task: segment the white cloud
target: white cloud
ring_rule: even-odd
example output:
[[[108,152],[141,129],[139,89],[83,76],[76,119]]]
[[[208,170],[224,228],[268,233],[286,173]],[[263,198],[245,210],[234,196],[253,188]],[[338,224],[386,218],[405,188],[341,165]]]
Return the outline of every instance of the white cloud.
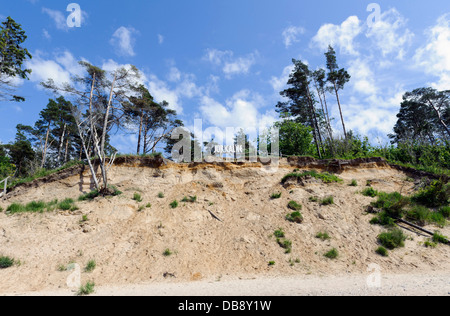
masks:
[[[317,34],[313,38],[311,44],[312,46],[316,46],[323,51],[327,50],[328,46],[330,45],[341,48],[341,53],[345,53],[351,55],[357,55],[359,54],[355,47],[354,39],[362,32],[362,24],[357,16],[349,16],[341,25],[327,24],[321,26]]]
[[[289,79],[290,74],[291,74],[295,67],[293,64],[290,65],[284,68],[282,75],[278,77],[273,76],[270,81],[270,83],[272,86],[274,91],[277,93],[281,92],[286,86],[287,88],[287,83]]]
[[[51,39],[51,35],[49,33],[46,29],[43,29],[43,34],[44,38],[48,39],[49,40]]]
[[[181,73],[178,68],[172,66],[167,77],[169,81],[173,82],[177,82],[181,80]]]
[[[164,36],[160,34],[156,35],[158,36],[158,42],[160,45],[163,44],[164,40]]]
[[[377,93],[378,89],[376,85],[375,78],[372,68],[367,59],[363,60],[359,58],[350,61],[350,66],[348,70],[352,77],[350,83],[353,87],[354,91],[364,95],[373,95]]]
[[[233,76],[243,74],[248,74],[252,66],[256,63],[256,59],[258,55],[258,52],[251,53],[243,57],[239,57],[235,58],[233,51],[222,51],[215,49],[208,49],[203,59],[217,66],[221,66],[224,74],[227,79],[231,79]]]
[[[450,14],[445,14],[438,19],[436,24],[426,31],[427,37],[427,44],[417,49],[414,57],[415,67],[422,69],[427,74],[439,77],[437,82],[432,83],[432,86],[437,89],[446,90],[450,88],[450,39]]]
[[[409,29],[405,28],[407,21],[394,7],[381,15],[380,19],[373,24],[373,26],[369,27],[366,36],[372,39],[373,44],[379,49],[380,49],[384,57],[393,53],[397,54],[396,58],[402,60],[413,39],[414,35]]]
[[[121,26],[121,27],[117,29],[110,40],[110,44],[115,48],[119,55],[130,57],[136,56],[134,49],[135,44],[135,40],[134,36],[138,33],[134,28]]]
[[[67,24],[67,19],[63,13],[59,11],[50,9],[44,7],[42,10],[42,12],[48,15],[55,23],[57,29],[65,31],[68,31],[69,28]]]
[[[242,90],[235,94],[225,102],[225,105],[208,96],[202,96],[200,103],[200,109],[202,118],[212,125],[224,130],[226,127],[243,128],[258,128],[262,124],[265,126],[272,125],[276,117],[275,111],[269,111],[263,114],[259,112],[259,110],[263,104],[264,100],[262,96],[257,93],[253,93],[248,90]]]
[[[284,30],[282,34],[285,47],[288,48],[293,44],[299,42],[298,36],[303,34],[305,33],[305,29],[301,27],[290,26]]]

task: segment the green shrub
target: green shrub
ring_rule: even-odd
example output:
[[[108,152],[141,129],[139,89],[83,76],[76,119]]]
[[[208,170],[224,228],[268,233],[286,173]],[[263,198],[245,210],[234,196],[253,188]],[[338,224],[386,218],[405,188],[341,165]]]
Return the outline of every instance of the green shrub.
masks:
[[[14,204],[9,205],[6,210],[6,213],[13,214],[26,212],[25,206],[21,205],[23,204],[16,203],[12,203]]]
[[[0,259],[0,269],[5,269],[10,267],[14,265],[15,261],[12,258],[4,256],[1,256]]]
[[[163,256],[168,257],[172,255],[173,254],[170,249],[167,248],[163,253]]]
[[[311,196],[310,198],[309,196],[309,201],[312,202],[318,202],[319,200],[320,199],[316,196]]]
[[[153,204],[149,203],[147,204],[146,204],[145,208],[150,208],[153,206],[151,205]]]
[[[270,266],[274,266],[275,265],[275,261],[269,261],[268,265]]]
[[[94,190],[86,194],[82,195],[77,199],[80,201],[91,201],[98,197],[100,194],[98,190]]]
[[[387,249],[381,246],[376,250],[376,253],[384,257],[388,257],[388,253]]]
[[[379,225],[387,227],[394,227],[395,225],[395,220],[391,217],[384,211],[382,211],[369,222],[374,225]]]
[[[90,272],[94,271],[96,267],[96,263],[95,260],[90,260],[86,266],[84,270],[86,271],[84,272]]]
[[[448,244],[449,242],[448,237],[444,236],[438,232],[435,232],[432,239],[434,241],[432,242],[439,243]]]
[[[327,197],[323,199],[322,198],[321,205],[325,206],[334,204],[334,197],[332,196],[328,196],[330,197]]]
[[[445,218],[449,218],[450,216],[450,206],[445,206],[439,209],[439,213]]]
[[[369,187],[367,188],[362,191],[362,195],[370,197],[376,197],[378,195],[378,191],[377,191],[371,187]]]
[[[339,255],[338,250],[334,248],[325,254],[323,255],[326,257],[330,259],[336,259]]]
[[[353,179],[350,184],[349,186],[357,187],[358,185],[357,180]]]
[[[181,202],[190,203],[195,203],[197,200],[197,196],[191,196],[187,197],[184,197],[181,201]]]
[[[162,198],[161,199],[165,197],[163,192],[159,192],[158,194],[158,198]]]
[[[284,232],[281,228],[279,229],[274,232],[274,236],[278,238],[283,238],[285,237],[285,233]]]
[[[435,248],[437,247],[437,243],[436,243],[432,241],[428,240],[424,242],[424,246],[427,248]]]
[[[177,208],[179,205],[178,201],[174,200],[171,204],[170,202],[170,207],[173,209]]]
[[[421,204],[430,207],[435,207],[448,206],[450,197],[450,184],[446,183],[442,180],[437,180],[432,182],[429,186],[421,190],[411,198],[413,202]]]
[[[81,286],[77,294],[79,296],[86,296],[91,294],[94,293],[95,289],[95,283],[91,282],[87,282],[84,286]]]
[[[292,241],[285,239],[279,239],[278,237],[277,242],[281,248],[285,249],[285,253],[288,254],[292,252]]]
[[[282,193],[273,193],[271,196],[272,201],[274,199],[280,199],[282,195]]]
[[[302,173],[295,173],[297,172],[287,174],[286,177],[285,175],[281,181],[282,185],[283,184],[288,180],[292,178],[304,178],[309,176],[320,180],[325,183],[334,183],[332,182],[340,183],[344,181],[340,178],[327,172],[321,173],[317,173],[319,172],[312,170],[314,171],[306,171]]]
[[[302,209],[302,205],[301,205],[294,201],[290,201],[288,204],[288,208],[290,208],[292,210],[296,211],[300,211]]]
[[[406,237],[400,229],[394,229],[389,232],[383,233],[378,236],[378,240],[381,245],[390,250],[391,250],[405,246],[404,242],[406,239]]]
[[[319,232],[316,236],[316,238],[321,239],[323,241],[331,239],[331,238],[328,234],[327,232]]]
[[[387,194],[389,193],[380,192],[378,195],[378,199],[376,202],[372,202],[371,205],[382,210],[386,212],[387,215],[393,218],[401,218],[404,212],[404,208],[411,202],[407,197],[402,196],[400,193],[396,192]]]
[[[289,213],[286,217],[286,221],[287,220],[294,223],[298,223],[298,224],[302,223],[304,219],[301,213],[299,212],[294,212],[290,214]]]
[[[139,203],[143,201],[142,196],[141,198],[141,194],[137,193],[134,193],[133,198],[133,200]]]
[[[59,203],[58,202],[57,208],[60,210],[66,211],[70,210],[73,211],[77,208],[73,199],[68,198],[63,201]]]
[[[419,205],[415,205],[407,212],[406,217],[407,219],[419,225],[420,226],[425,226],[430,215],[430,211],[426,207]]]

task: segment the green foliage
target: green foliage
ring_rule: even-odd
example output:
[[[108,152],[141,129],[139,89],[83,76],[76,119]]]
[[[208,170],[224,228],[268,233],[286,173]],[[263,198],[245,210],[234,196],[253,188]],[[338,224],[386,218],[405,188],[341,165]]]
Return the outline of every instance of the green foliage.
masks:
[[[281,248],[285,249],[285,253],[288,254],[292,252],[292,241],[291,241],[287,239],[283,239],[277,238],[277,242]]]
[[[311,171],[306,171],[302,173],[290,173],[283,177],[281,181],[282,185],[283,184],[288,180],[292,178],[304,178],[309,176],[310,177],[316,178],[321,180],[325,183],[334,183],[332,182],[340,183],[344,181],[340,178],[327,172],[321,173],[316,172],[318,171],[313,170]]]
[[[271,196],[272,201],[274,199],[280,199],[282,195],[281,191],[280,193],[273,193]]]
[[[378,201],[370,203],[375,207],[378,208],[385,212],[389,217],[396,218],[401,218],[403,215],[404,209],[410,202],[409,198],[402,196],[399,192],[389,193],[380,192],[378,195]]]
[[[173,202],[169,204],[172,209],[174,209],[178,207],[179,205],[178,201],[174,200]]]
[[[268,265],[271,266],[275,266],[276,262],[275,264],[275,261],[269,261]]]
[[[171,250],[167,248],[168,249],[165,249],[164,253],[163,251],[163,256],[168,257],[172,255],[173,254]]]
[[[334,248],[332,249],[323,255],[326,257],[330,259],[336,259],[339,255],[338,250]]]
[[[449,242],[449,241],[448,237],[444,236],[438,232],[435,232],[432,239],[433,241],[433,242],[437,243],[448,244]]]
[[[357,187],[358,185],[357,180],[353,179],[350,184],[349,186]]]
[[[311,196],[310,198],[309,196],[309,201],[312,202],[318,202],[319,200],[320,199],[316,196]]]
[[[313,153],[312,140],[313,142],[312,129],[300,123],[285,118],[282,122],[277,122],[274,126],[279,128],[279,148],[283,155],[292,156],[300,156],[309,155]]]
[[[181,202],[190,203],[195,203],[197,200],[197,196],[191,196],[187,197],[184,197],[181,201]]]
[[[377,247],[376,253],[384,257],[388,257],[389,253],[388,255],[388,250],[385,248],[381,246],[378,249]]]
[[[98,190],[94,190],[86,194],[82,195],[78,198],[78,201],[91,201],[98,197],[100,194]]]
[[[59,203],[58,202],[57,209],[65,211],[69,211],[67,210],[74,211],[78,209],[78,208],[75,204],[74,200],[69,198],[68,198],[63,201]]]
[[[97,265],[95,260],[90,260],[87,264],[84,270],[84,271],[89,273],[90,272],[94,271]]]
[[[162,199],[163,198],[165,197],[163,192],[159,192],[158,194],[158,198]]]
[[[331,238],[327,232],[319,232],[316,236],[316,238],[321,239],[323,241],[325,241],[331,239]]]
[[[283,238],[285,237],[285,233],[284,232],[281,228],[279,229],[274,232],[274,236],[277,238]]]
[[[383,233],[378,236],[378,240],[381,245],[390,250],[391,250],[405,246],[404,242],[406,239],[406,237],[400,229],[394,229],[388,232],[384,233]]]
[[[376,197],[378,195],[378,191],[377,191],[371,187],[369,187],[365,189],[361,192],[362,194],[362,195],[370,197]]]
[[[151,205],[153,204],[149,203],[147,204],[146,204],[145,208],[150,208],[153,206]]]
[[[302,223],[304,219],[303,218],[302,214],[299,212],[298,211],[291,213],[286,216],[286,220],[287,220],[294,223]]]
[[[42,213],[46,211],[49,212],[56,210],[54,209],[65,210],[69,210],[73,211],[78,209],[74,203],[73,199],[66,199],[58,204],[58,199],[50,202],[37,201],[33,201],[25,205],[18,203],[14,203],[9,206],[6,211],[7,214],[11,215],[19,213]]]
[[[81,286],[77,294],[79,296],[86,296],[91,294],[95,292],[95,283],[91,282],[87,282],[84,286]]]
[[[445,218],[446,218],[446,219],[450,217],[450,206],[445,206],[439,209],[439,213]]]
[[[133,198],[134,201],[138,202],[142,202],[143,200],[140,194],[138,193],[134,193]]]
[[[302,205],[301,205],[294,201],[290,201],[288,204],[288,208],[292,209],[290,210],[298,211],[302,210]]]
[[[327,197],[321,200],[321,205],[325,206],[334,204],[334,197],[332,196],[328,196],[330,197]]]
[[[430,240],[428,240],[424,242],[424,246],[427,248],[435,248],[437,247],[437,243],[434,242]]]
[[[10,267],[14,265],[15,261],[15,260],[9,257],[5,256],[0,256],[0,269],[5,269]]]
[[[421,204],[430,207],[435,207],[448,206],[450,201],[450,183],[445,183],[442,179],[440,180],[433,181],[430,185],[425,188],[421,190],[411,198],[413,202]]]

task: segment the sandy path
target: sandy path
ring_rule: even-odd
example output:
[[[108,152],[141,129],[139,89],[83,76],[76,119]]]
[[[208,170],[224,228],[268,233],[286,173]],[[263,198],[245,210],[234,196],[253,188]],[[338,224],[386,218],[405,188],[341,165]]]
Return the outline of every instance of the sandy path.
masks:
[[[367,286],[377,279],[367,275],[355,275],[331,277],[304,276],[300,277],[286,277],[244,280],[208,281],[181,283],[157,283],[108,287],[109,286],[97,288],[94,295],[103,296],[310,296],[435,296],[450,296],[450,273],[446,272],[429,275],[413,275],[409,274],[391,275],[381,275],[381,281],[380,286]],[[32,293],[23,293],[17,295],[62,296],[74,296],[73,292],[66,290],[60,291]]]

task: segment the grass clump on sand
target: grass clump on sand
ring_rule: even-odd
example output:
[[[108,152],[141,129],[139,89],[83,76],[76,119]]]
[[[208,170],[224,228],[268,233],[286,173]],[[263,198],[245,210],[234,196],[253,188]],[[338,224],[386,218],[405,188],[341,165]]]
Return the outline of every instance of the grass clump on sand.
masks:
[[[20,213],[38,213],[51,212],[57,210],[61,210],[66,211],[68,210],[73,211],[78,210],[78,208],[73,200],[74,199],[66,199],[59,203],[57,199],[50,202],[37,201],[33,201],[24,205],[25,204],[15,203],[11,204],[6,210],[6,214],[12,215]]]
[[[137,193],[134,193],[133,198],[133,200],[139,203],[143,201],[141,194]]]
[[[388,257],[389,253],[388,255],[388,250],[382,246],[381,245],[378,249],[377,247],[376,253],[380,255],[380,256],[387,257]]]
[[[339,255],[338,250],[334,248],[333,249],[323,255],[329,259],[336,259]]]
[[[294,211],[298,211],[302,210],[302,205],[301,205],[294,201],[290,201],[288,204],[288,208]]]
[[[95,283],[91,282],[87,282],[84,286],[81,286],[77,294],[79,296],[86,296],[94,293],[95,291]]]
[[[169,204],[172,209],[174,209],[178,207],[179,205],[178,201],[176,200],[173,201],[173,202]]]
[[[334,203],[334,197],[332,196],[328,196],[330,197],[327,197],[321,200],[321,205],[326,206],[335,204]]]
[[[323,241],[325,241],[331,239],[331,238],[327,232],[319,232],[316,236],[316,238],[321,239]]]
[[[195,203],[197,200],[197,196],[191,196],[187,197],[184,197],[181,201],[181,202],[190,203]]]
[[[291,222],[300,224],[302,223],[304,219],[301,213],[297,211],[292,213],[286,216],[286,220],[290,221]]]
[[[95,260],[90,260],[87,264],[84,270],[89,273],[90,272],[94,271],[97,265]]]
[[[400,229],[394,229],[390,231],[383,233],[378,236],[378,240],[381,245],[386,248],[390,250],[395,250],[393,249],[404,247],[405,245],[404,243],[406,239],[406,237]]]
[[[274,193],[271,195],[271,199],[273,200],[276,199],[280,199],[282,195],[282,193]]]
[[[378,191],[377,191],[371,187],[369,187],[365,189],[361,192],[362,194],[363,195],[369,197],[373,197],[373,198],[377,196],[379,194]]]
[[[327,172],[321,173],[316,172],[318,171],[313,170],[311,171],[306,171],[302,173],[294,172],[295,173],[290,173],[283,177],[281,181],[282,185],[283,184],[287,181],[292,178],[299,178],[312,177],[320,180],[325,183],[340,183],[344,180],[334,175]]]
[[[5,256],[0,256],[0,269],[6,269],[14,265],[15,261],[15,260],[9,257]]]

